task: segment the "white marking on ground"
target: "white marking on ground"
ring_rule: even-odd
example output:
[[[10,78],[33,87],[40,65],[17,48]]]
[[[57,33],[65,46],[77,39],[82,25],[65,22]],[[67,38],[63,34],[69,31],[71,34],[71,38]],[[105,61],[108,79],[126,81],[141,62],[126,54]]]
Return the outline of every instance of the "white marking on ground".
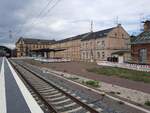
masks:
[[[5,85],[5,81],[4,72],[4,59],[3,57],[1,66],[0,79],[0,113],[7,113],[6,99]]]
[[[7,59],[6,60],[7,62],[9,67],[16,82],[25,100],[31,112],[32,113],[44,113],[40,107],[30,93],[24,84],[18,76],[17,74]]]

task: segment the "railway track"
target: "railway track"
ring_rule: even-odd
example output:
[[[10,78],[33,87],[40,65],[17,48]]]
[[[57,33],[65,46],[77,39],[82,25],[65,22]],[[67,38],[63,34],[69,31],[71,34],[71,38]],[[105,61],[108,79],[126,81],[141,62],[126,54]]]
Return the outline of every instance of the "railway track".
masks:
[[[12,65],[23,81],[35,99],[45,113],[100,113],[102,112],[101,108],[94,108],[86,103],[86,100],[81,102],[80,97],[79,97],[71,93],[62,87],[59,86],[52,81],[49,81],[24,65],[11,61],[10,61]]]

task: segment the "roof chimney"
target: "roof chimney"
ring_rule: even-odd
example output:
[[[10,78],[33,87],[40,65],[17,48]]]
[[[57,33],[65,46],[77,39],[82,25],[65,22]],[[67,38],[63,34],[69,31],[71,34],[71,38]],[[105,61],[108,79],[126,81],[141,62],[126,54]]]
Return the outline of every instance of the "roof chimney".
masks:
[[[121,24],[117,24],[117,27],[121,27]]]
[[[147,21],[143,22],[144,24],[144,31],[150,31],[150,21],[149,20],[145,20]]]

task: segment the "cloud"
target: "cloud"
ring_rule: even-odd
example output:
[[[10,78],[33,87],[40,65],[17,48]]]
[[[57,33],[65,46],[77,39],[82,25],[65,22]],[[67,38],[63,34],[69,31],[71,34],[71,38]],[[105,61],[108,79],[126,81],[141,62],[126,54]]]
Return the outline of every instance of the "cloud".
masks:
[[[116,25],[117,18],[118,16],[118,20],[131,35],[134,32],[139,32],[140,26],[140,16],[143,17],[148,18],[148,14],[150,17],[150,6],[149,8],[150,0],[123,0],[125,1],[117,0],[64,0],[60,0],[56,7],[55,7],[50,11],[52,5],[56,3],[57,0],[51,0],[51,4],[45,10],[43,9],[50,0],[23,0],[25,1],[19,0],[1,0],[0,3],[0,42],[7,44],[14,44],[19,37],[22,36],[34,38],[57,39],[61,39],[76,35],[90,31],[90,20],[94,20],[94,30],[100,30],[105,28],[112,27]],[[13,39],[9,39],[9,33],[10,29],[12,32]],[[37,16],[42,9],[44,12],[41,16]]]

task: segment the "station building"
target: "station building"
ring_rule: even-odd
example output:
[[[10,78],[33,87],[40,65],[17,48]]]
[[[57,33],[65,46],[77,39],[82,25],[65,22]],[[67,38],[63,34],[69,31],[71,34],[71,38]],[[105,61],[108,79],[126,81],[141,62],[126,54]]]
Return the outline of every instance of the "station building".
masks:
[[[62,51],[56,52],[55,57],[61,57],[66,59],[70,59],[72,61],[80,61],[81,59],[81,52],[80,54],[81,50],[81,40],[85,34],[81,34],[83,35],[80,35],[68,38],[61,40],[56,41],[55,43],[51,45],[51,48],[54,49],[64,49],[64,51]]]
[[[41,49],[42,51],[46,50],[48,53],[47,57],[52,58],[62,58],[69,59],[72,61],[84,61],[88,62],[93,61],[105,60],[105,61],[112,57],[117,57],[117,58],[122,60],[122,62],[126,61],[129,58],[130,54],[130,47],[129,42],[130,44],[130,38],[129,34],[125,31],[123,27],[120,24],[115,27],[99,31],[95,32],[90,32],[79,35],[72,37],[56,41],[52,40],[45,40],[35,39],[21,38],[16,42],[17,56],[17,57],[26,56],[31,56],[31,53],[33,56],[33,52],[37,52]]]
[[[135,40],[131,43],[131,51],[132,59],[133,63],[144,64],[150,64],[150,20],[149,22],[148,20],[144,22],[144,31],[137,36]]]
[[[32,51],[34,50],[42,49],[46,48],[44,49],[50,48],[50,45],[56,41],[54,40],[45,40],[37,39],[25,38],[21,37],[21,39],[20,37],[16,43],[16,49],[17,57],[20,57],[33,56],[37,53],[35,52]],[[42,52],[41,54],[38,55],[43,56],[44,56]]]
[[[119,24],[118,26],[111,28],[95,32],[88,33],[88,34],[84,36],[84,37],[81,41],[81,60],[86,61],[106,61],[110,59],[111,61],[112,57],[116,57],[120,63],[126,62],[130,57],[130,44],[129,46],[130,41],[130,37],[129,35],[121,25]]]

